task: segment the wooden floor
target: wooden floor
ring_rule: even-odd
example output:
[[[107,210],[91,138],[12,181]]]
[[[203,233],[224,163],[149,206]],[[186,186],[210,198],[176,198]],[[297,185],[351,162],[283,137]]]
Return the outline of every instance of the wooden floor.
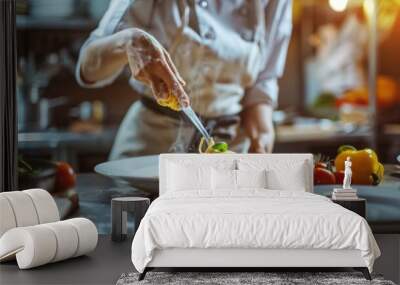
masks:
[[[130,258],[130,252],[132,237],[121,243],[116,243],[111,241],[109,236],[101,235],[96,250],[87,256],[84,256],[27,270],[19,270],[15,261],[13,262],[2,263],[0,266],[0,285],[30,284],[34,285],[53,284],[115,284],[122,273],[135,271]]]

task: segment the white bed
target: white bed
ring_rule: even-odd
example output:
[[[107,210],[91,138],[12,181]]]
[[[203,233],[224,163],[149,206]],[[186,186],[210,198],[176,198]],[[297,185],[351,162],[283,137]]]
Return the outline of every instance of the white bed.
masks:
[[[178,154],[161,154],[159,168],[160,180],[160,197],[153,202],[141,223],[132,243],[132,262],[143,278],[148,269],[157,267],[353,267],[362,270],[366,278],[370,278],[374,260],[381,254],[367,223],[363,218],[319,195],[312,194],[313,188],[313,159],[311,154],[274,154],[252,155],[246,154],[216,155]]]

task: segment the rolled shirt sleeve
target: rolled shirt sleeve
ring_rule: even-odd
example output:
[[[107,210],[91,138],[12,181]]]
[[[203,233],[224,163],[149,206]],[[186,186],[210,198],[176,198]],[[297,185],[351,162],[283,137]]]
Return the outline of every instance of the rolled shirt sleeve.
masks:
[[[252,105],[262,103],[270,104],[275,107],[277,106],[279,88],[278,86],[277,79],[282,76],[285,64],[287,52],[291,34],[292,26],[292,22],[291,15],[292,11],[291,6],[291,0],[279,0],[269,2],[265,9],[266,33],[264,39],[265,51],[264,53],[265,63],[264,67],[259,74],[253,86],[246,89],[242,104],[243,108]]]
[[[115,32],[129,6],[132,2],[132,0],[112,0],[109,5],[108,9],[99,23],[96,29],[91,33],[89,37],[86,41],[81,48],[78,60],[75,71],[75,76],[77,81],[80,86],[88,88],[97,88],[106,86],[114,82],[117,77],[121,74],[124,68],[122,68],[107,78],[94,82],[85,82],[82,78],[81,71],[81,67],[82,55],[84,51],[88,44],[97,39],[99,39],[112,34]]]

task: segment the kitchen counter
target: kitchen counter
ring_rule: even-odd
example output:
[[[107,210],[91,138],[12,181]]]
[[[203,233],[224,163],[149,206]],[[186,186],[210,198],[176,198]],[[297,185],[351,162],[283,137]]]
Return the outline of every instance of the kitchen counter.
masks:
[[[379,186],[355,185],[353,187],[358,189],[358,195],[367,200],[367,219],[374,233],[400,233],[400,179],[389,174],[395,171],[394,165],[385,165],[386,172],[384,180]],[[158,187],[158,156],[143,156],[107,162],[96,166],[95,171],[103,175],[123,180],[131,186],[139,188],[147,191],[157,197]],[[318,185],[314,187],[314,192],[322,195],[329,196],[334,188],[340,185]]]
[[[65,146],[76,146],[83,147],[88,146],[93,147],[93,143],[94,144],[99,147],[110,146],[114,139],[117,129],[113,127],[111,128],[106,128],[100,131],[91,133],[76,133],[64,130],[53,130],[37,132],[20,132],[18,135],[18,148],[21,149],[52,148],[55,148]]]
[[[34,155],[39,153],[42,155],[49,155],[52,160],[63,161],[68,161],[77,170],[78,156],[81,154],[104,154],[107,156],[112,146],[117,131],[117,127],[107,127],[100,131],[91,133],[77,133],[64,130],[53,130],[37,132],[20,132],[18,135],[18,149],[23,153],[31,153]]]
[[[90,173],[82,173],[77,175],[77,184],[76,188],[79,198],[79,209],[73,213],[71,217],[85,217],[94,222],[98,230],[99,234],[111,234],[111,198],[133,196],[145,196],[147,194],[127,185],[123,185],[110,178],[98,174]],[[134,219],[132,213],[128,213],[128,232],[133,233],[134,224],[133,223]]]
[[[325,125],[323,124],[297,125],[282,125],[276,127],[276,143],[292,143],[307,142],[307,143],[318,142],[319,143],[324,141],[328,142],[332,142],[332,140],[339,141],[356,141],[354,142],[367,141],[372,136],[370,131],[361,129],[347,130],[342,127],[336,123],[329,123]]]

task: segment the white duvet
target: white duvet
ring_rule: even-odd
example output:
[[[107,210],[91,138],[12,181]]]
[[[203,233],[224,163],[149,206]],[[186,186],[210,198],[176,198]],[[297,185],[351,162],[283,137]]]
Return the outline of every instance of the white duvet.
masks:
[[[141,222],[132,244],[132,261],[136,269],[141,273],[152,258],[155,249],[176,248],[240,248],[339,249],[359,249],[367,266],[372,273],[373,262],[380,254],[379,248],[365,219],[319,195],[304,192],[249,189],[226,193],[220,193],[217,198],[215,194],[208,196],[204,193],[200,196],[196,191],[174,192],[165,194],[154,201]]]

